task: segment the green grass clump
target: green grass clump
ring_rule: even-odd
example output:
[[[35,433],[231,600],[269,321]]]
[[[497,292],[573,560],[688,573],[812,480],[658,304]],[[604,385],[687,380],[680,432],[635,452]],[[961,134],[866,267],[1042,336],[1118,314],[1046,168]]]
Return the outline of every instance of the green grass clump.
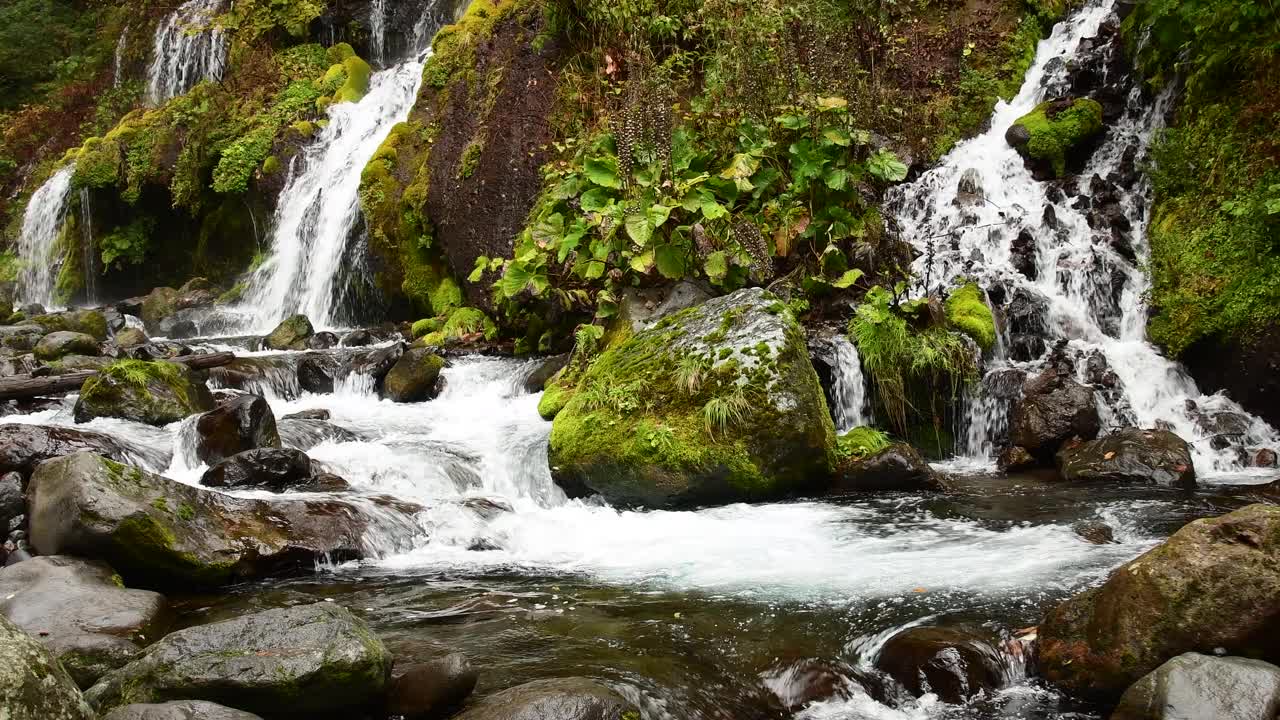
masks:
[[[1024,127],[1030,135],[1025,151],[1031,158],[1049,162],[1058,176],[1065,174],[1067,155],[1071,149],[1101,132],[1103,128],[1101,104],[1090,98],[1081,98],[1072,102],[1071,106],[1050,115],[1054,101],[1046,101],[1030,113],[1017,120],[1014,124]]]
[[[984,300],[982,290],[974,283],[968,283],[953,293],[946,302],[947,319],[952,326],[974,339],[983,350],[990,349],[996,342],[996,332],[994,316]]]
[[[837,438],[837,454],[842,460],[853,459],[861,459],[875,454],[889,447],[892,443],[888,435],[882,431],[866,426],[861,426],[853,429]]]
[[[437,317],[420,319],[412,324],[411,329],[411,334],[414,339],[420,338],[428,334],[439,331],[443,328],[443,320]]]
[[[119,360],[103,369],[100,375],[140,389],[145,389],[151,381],[158,381],[170,386],[180,386],[184,380],[184,367],[176,363],[160,361]]]

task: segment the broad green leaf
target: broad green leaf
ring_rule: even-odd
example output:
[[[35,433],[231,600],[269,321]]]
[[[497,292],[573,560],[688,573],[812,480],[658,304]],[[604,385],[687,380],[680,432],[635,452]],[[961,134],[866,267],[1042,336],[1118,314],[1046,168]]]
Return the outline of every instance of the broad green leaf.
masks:
[[[864,273],[860,270],[855,268],[847,271],[839,278],[831,282],[831,285],[840,289],[846,289],[850,287],[863,277]]]
[[[708,255],[704,264],[704,270],[707,276],[714,281],[719,281],[724,279],[728,271],[728,263],[726,255],[724,251],[717,251]]]
[[[760,164],[760,159],[746,153],[736,153],[729,165],[719,176],[726,180],[732,180],[741,191],[750,191],[753,187],[750,178],[758,169]]]
[[[687,253],[682,246],[675,244],[662,244],[657,247],[655,259],[658,271],[665,277],[669,279],[679,279],[684,277],[687,271],[686,262]]]
[[[595,187],[582,194],[580,200],[581,209],[586,212],[600,212],[605,210],[612,201],[612,196],[605,188]]]
[[[849,171],[842,168],[835,168],[827,172],[825,176],[825,182],[828,188],[834,190],[843,190],[848,184],[850,177]]]
[[[848,102],[845,98],[836,96],[819,98],[816,105],[823,110],[833,110],[847,108]]]
[[[585,229],[575,229],[563,237],[559,244],[557,256],[557,262],[564,263],[570,253],[576,250],[581,240],[586,234]]]
[[[648,244],[651,240],[653,236],[653,228],[647,215],[635,214],[626,216],[626,228],[628,235],[638,247],[642,247]]]
[[[648,220],[651,226],[655,229],[661,227],[669,218],[673,208],[660,204],[653,204],[650,208],[647,214]]]
[[[808,123],[806,117],[795,115],[786,115],[776,118],[777,123],[786,129],[797,130],[806,127]]]
[[[498,284],[500,292],[507,298],[513,298],[524,291],[534,275],[524,263],[512,262],[507,267],[506,271]]]
[[[838,127],[831,127],[823,131],[823,136],[826,141],[835,145],[846,147],[851,144],[851,138],[849,134],[845,129]]]
[[[661,166],[653,165],[638,168],[632,173],[636,183],[643,187],[651,187],[656,183],[661,173]]]
[[[596,260],[592,260],[587,265],[585,273],[586,279],[596,279],[604,275],[606,267],[603,262]]]
[[[728,212],[721,204],[717,202],[713,194],[708,192],[701,193],[701,211],[703,216],[708,220],[716,220],[727,216]]]
[[[483,255],[476,258],[475,266],[472,272],[467,278],[468,282],[475,283],[479,282],[482,278],[485,271],[488,269],[489,259]]]
[[[617,189],[623,187],[618,171],[616,160],[611,157],[589,159],[585,164],[585,171],[588,179],[593,183],[602,187]]]
[[[907,177],[908,169],[890,150],[882,149],[873,154],[867,161],[868,171],[877,178],[886,182],[898,182],[903,180]]]
[[[535,224],[532,230],[532,238],[539,248],[546,248],[558,240],[564,233],[564,217],[559,213],[554,213]]]
[[[652,267],[654,263],[654,251],[651,249],[644,252],[631,258],[630,263],[630,267],[635,271],[642,274],[647,273]]]

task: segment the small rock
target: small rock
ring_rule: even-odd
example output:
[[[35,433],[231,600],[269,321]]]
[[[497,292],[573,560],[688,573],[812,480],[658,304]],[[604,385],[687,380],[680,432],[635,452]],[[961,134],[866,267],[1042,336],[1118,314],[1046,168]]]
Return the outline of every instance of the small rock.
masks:
[[[368,330],[358,329],[348,333],[341,339],[341,345],[345,347],[358,347],[365,346],[375,343],[375,338]]]
[[[1092,544],[1099,545],[1111,544],[1115,542],[1113,529],[1105,523],[1100,521],[1082,521],[1073,525],[1073,530],[1081,537]]]
[[[946,485],[916,449],[906,444],[898,443],[864,459],[843,462],[837,468],[835,481],[830,488],[834,491],[894,491],[944,490]]]
[[[442,358],[425,348],[412,348],[403,353],[383,379],[383,395],[394,402],[405,403],[419,402],[431,399],[437,395],[437,386],[441,372],[445,364]]]
[[[93,337],[83,333],[68,331],[57,331],[44,336],[34,347],[34,354],[38,359],[46,361],[53,361],[72,354],[92,356],[100,355],[101,351],[97,340]]]
[[[1254,457],[1253,461],[1254,467],[1265,468],[1273,468],[1277,467],[1277,452],[1271,449],[1265,448],[1258,451]]]
[[[474,670],[465,656],[455,653],[434,661],[409,666],[393,677],[387,703],[387,714],[401,716],[406,720],[428,720],[445,716],[448,710],[458,706],[473,692],[478,679],[478,673]]]
[[[1010,446],[1002,451],[999,456],[997,462],[998,469],[1003,472],[1022,470],[1037,465],[1036,459],[1026,449],[1019,446]]]
[[[960,206],[973,205],[982,205],[985,201],[985,194],[983,186],[981,173],[976,168],[970,168],[964,171],[958,183],[956,201]]]
[[[457,716],[457,720],[621,720],[626,712],[635,712],[635,708],[615,691],[597,682],[582,678],[558,678],[536,681],[513,687],[482,699]]]
[[[265,486],[274,490],[283,490],[308,481],[312,474],[311,459],[304,453],[298,450],[263,447],[238,453],[215,464],[203,475],[200,482],[204,486],[225,488],[259,486]]]
[[[149,340],[148,336],[142,329],[136,328],[127,328],[115,334],[115,340],[118,346],[123,347],[131,347],[146,344]]]
[[[339,344],[339,340],[335,333],[323,331],[315,334],[308,339],[307,344],[308,348],[314,350],[325,350],[335,347]]]
[[[335,383],[333,375],[324,360],[318,357],[310,356],[300,360],[297,369],[299,386],[303,391],[315,394],[330,394],[334,391]]]
[[[282,416],[281,420],[313,420],[326,421],[331,418],[331,412],[326,409],[310,409]]]
[[[1003,660],[993,644],[982,637],[961,629],[942,627],[913,627],[899,632],[887,641],[875,659],[875,666],[892,677],[916,697],[932,692],[945,702],[955,704],[962,703],[979,692],[989,692],[1005,683],[1005,668]]]

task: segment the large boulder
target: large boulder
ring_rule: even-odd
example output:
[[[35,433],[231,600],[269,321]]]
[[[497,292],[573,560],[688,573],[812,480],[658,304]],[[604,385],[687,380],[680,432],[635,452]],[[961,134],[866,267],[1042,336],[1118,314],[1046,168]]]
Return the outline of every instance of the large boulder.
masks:
[[[837,465],[832,491],[917,491],[946,489],[942,477],[930,467],[928,463],[916,449],[903,443],[897,443],[865,458],[843,460]]]
[[[145,331],[139,328],[128,327],[116,333],[114,339],[117,345],[122,348],[144,345],[150,341]]]
[[[1058,466],[1064,479],[1070,481],[1101,481],[1146,483],[1169,487],[1195,488],[1196,476],[1189,445],[1181,438],[1169,431],[1127,428],[1090,442],[1070,442],[1057,453]]]
[[[1006,683],[1006,667],[999,652],[987,639],[969,631],[956,628],[921,626],[906,629],[889,638],[879,652],[874,663],[876,667],[890,676],[916,697],[932,692],[945,702],[956,704],[962,703],[980,692],[988,693]]]
[[[0,617],[0,716],[7,720],[93,720],[95,714],[84,701],[78,688],[48,649],[5,618]]]
[[[404,352],[383,378],[383,395],[394,402],[409,403],[432,399],[438,392],[439,379],[445,364],[444,360],[427,348],[411,348]]]
[[[152,704],[132,704],[118,708],[102,716],[101,720],[262,720],[260,716],[205,701],[173,701],[168,703]]]
[[[292,350],[299,351],[308,349],[308,341],[314,334],[314,330],[310,321],[305,315],[297,314],[283,320],[263,341],[264,347],[277,350]]]
[[[46,362],[60,359],[68,355],[76,355],[95,356],[100,354],[99,342],[90,335],[72,331],[57,331],[44,336],[35,346],[34,353],[37,358]]]
[[[241,579],[313,569],[316,558],[327,556],[337,562],[362,557],[366,520],[354,507],[332,501],[264,500],[236,498],[170,480],[85,452],[43,463],[32,476],[28,490],[32,545],[43,555],[64,553],[105,560],[132,583],[146,587],[214,586]]]
[[[1185,652],[1226,653],[1276,662],[1280,659],[1280,506],[1254,504],[1221,517],[1191,522],[1155,548],[1113,572],[1104,585],[1087,591],[1052,609],[1039,628],[1039,661],[1046,678],[1072,691],[1113,697],[1166,661]]]
[[[259,448],[280,448],[281,443],[274,414],[269,404],[264,398],[254,395],[243,395],[231,399],[199,417],[196,422],[196,430],[198,437],[196,452],[199,460],[212,465],[243,451]]]
[[[627,716],[637,714],[636,709],[617,692],[597,682],[582,678],[559,678],[536,681],[513,687],[483,699],[458,716],[456,720],[629,720]]]
[[[179,290],[169,287],[159,287],[154,289],[144,298],[140,312],[145,325],[148,330],[154,332],[158,330],[161,322],[177,311],[177,302],[180,296]]]
[[[388,715],[398,716],[407,720],[430,720],[446,716],[449,710],[458,706],[473,692],[479,676],[465,656],[455,653],[429,662],[412,665],[401,670],[398,666],[388,694],[386,710]]]
[[[377,704],[387,687],[393,659],[365,623],[344,608],[327,602],[290,608],[270,610],[172,633],[151,646],[141,658],[107,675],[84,696],[99,713],[127,704],[181,700],[203,700],[232,706],[265,716],[314,717],[353,717]]]
[[[141,654],[141,645],[157,637],[164,629],[167,600],[157,593],[123,588],[119,577],[107,566],[101,563],[62,556],[40,556],[0,570],[0,613],[47,646],[80,687],[87,688],[105,673],[128,663]]]
[[[108,337],[108,323],[106,317],[102,312],[94,310],[78,310],[58,313],[42,314],[34,316],[28,321],[32,324],[38,325],[48,333],[59,331],[68,331],[86,334],[99,341],[105,341]]]
[[[160,426],[181,420],[190,415],[212,410],[215,405],[213,398],[204,382],[196,379],[191,370],[180,364],[163,361],[122,360],[106,367],[97,375],[85,380],[74,409],[74,417],[77,422],[86,422],[98,417],[114,417]]]
[[[308,482],[312,476],[312,464],[310,458],[300,450],[275,448],[259,448],[239,453],[214,464],[201,478],[201,484],[210,487],[228,488],[264,486],[277,491]]]
[[[1280,716],[1280,668],[1258,660],[1234,657],[1217,657],[1187,652],[1168,661],[1130,687],[1111,716],[1111,720],[1183,720],[1202,719],[1225,720],[1274,720]]]
[[[0,428],[0,472],[16,472],[28,478],[42,462],[54,458],[87,451],[121,462],[133,462],[144,459],[153,467],[162,467],[170,464],[168,455],[146,452],[146,458],[141,457],[145,451],[141,448],[127,448],[112,437],[100,433],[64,427],[20,424],[2,424]]]
[[[680,311],[633,335],[621,329],[611,343],[583,372],[556,382],[560,388],[572,381],[567,402],[554,420],[550,440],[550,460],[556,481],[572,494],[598,493],[613,504],[663,507],[769,499],[821,489],[829,482],[835,459],[835,431],[817,375],[809,360],[803,331],[784,303],[760,288],[750,288]]]
[[[1050,367],[1026,383],[1022,398],[1015,406],[1010,433],[1012,445],[1021,447],[1043,461],[1049,461],[1064,443],[1072,439],[1093,440],[1100,430],[1100,419],[1093,391],[1070,377],[1059,368]]]

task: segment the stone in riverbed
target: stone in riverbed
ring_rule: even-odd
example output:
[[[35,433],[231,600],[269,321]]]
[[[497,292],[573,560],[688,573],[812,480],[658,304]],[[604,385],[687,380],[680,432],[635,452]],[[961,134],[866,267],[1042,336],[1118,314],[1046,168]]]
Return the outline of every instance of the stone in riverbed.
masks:
[[[445,365],[444,360],[426,348],[411,348],[403,353],[383,379],[383,393],[386,398],[399,403],[412,403],[431,399],[437,395],[441,372]]]
[[[126,450],[114,439],[104,434],[64,427],[18,424],[2,424],[0,428],[0,472],[16,472],[28,478],[40,463],[50,459],[85,451],[92,452],[117,461],[126,461]],[[157,465],[168,465],[168,460],[163,457],[156,457]]]
[[[47,648],[5,618],[0,616],[0,716],[7,720],[93,720],[95,714],[84,701],[78,688]]]
[[[1026,383],[1023,397],[1015,406],[1011,431],[1011,442],[1044,461],[1050,460],[1062,445],[1073,438],[1092,441],[1100,430],[1100,420],[1093,391],[1077,382],[1059,368],[1051,367]]]
[[[28,487],[30,538],[35,549],[45,555],[64,553],[105,560],[129,582],[144,587],[208,587],[248,578],[312,570],[318,557],[341,561],[361,558],[367,518],[352,506],[337,501],[243,499],[203,490],[83,452],[46,462],[33,474]]]
[[[1194,653],[1187,653],[1171,659],[1129,687],[1109,720],[1273,720],[1280,715],[1280,668],[1261,661],[1235,657],[1216,657]]]
[[[339,443],[360,441],[360,437],[355,433],[342,427],[326,421],[309,419],[281,419],[277,424],[283,447],[306,451],[323,442],[332,442]]]
[[[934,692],[944,702],[958,704],[983,691],[988,692],[1003,685],[1006,680],[1005,664],[993,644],[977,634],[955,628],[926,626],[909,628],[896,634],[887,641],[875,659],[875,666],[890,676],[917,697]]]
[[[429,720],[447,716],[447,711],[460,705],[473,692],[479,676],[465,656],[455,653],[439,659],[410,666],[394,675],[388,695],[386,711],[389,715],[400,716],[406,720]]]
[[[144,345],[150,341],[145,331],[139,328],[127,328],[117,333],[114,338],[117,345],[122,348]]]
[[[118,708],[104,715],[101,720],[263,720],[260,716],[205,701],[175,701],[161,704],[134,704]]]
[[[1053,609],[1039,627],[1039,663],[1045,678],[1071,691],[1113,697],[1166,661],[1185,652],[1223,652],[1275,662],[1280,661],[1280,506],[1255,504],[1221,517],[1191,522],[1154,549],[1114,571],[1103,585],[1080,594]]]
[[[597,682],[582,678],[559,678],[536,681],[513,687],[482,699],[458,716],[456,720],[629,720],[625,716],[636,712],[635,708],[615,691]]]
[[[57,331],[45,335],[35,346],[34,353],[38,359],[45,361],[54,361],[68,355],[76,355],[95,356],[100,355],[101,351],[97,340],[87,334],[70,331]]]
[[[997,462],[998,469],[1003,472],[1022,470],[1036,465],[1036,460],[1026,449],[1019,446],[1010,446],[1002,451],[999,456]]]
[[[313,717],[354,717],[379,703],[388,684],[392,662],[390,654],[364,622],[345,609],[329,602],[297,607],[271,610],[174,632],[154,644],[139,659],[105,677],[84,695],[99,713],[127,704],[179,700],[202,700],[229,705],[266,716]]]
[[[46,333],[51,333],[59,331],[68,331],[86,334],[98,341],[105,341],[108,337],[108,324],[104,314],[95,310],[82,310],[43,314],[31,317],[28,322],[43,327]]]
[[[864,459],[843,461],[837,467],[834,481],[831,490],[836,491],[901,491],[942,490],[946,487],[940,475],[934,471],[916,449],[903,443],[897,443]]]
[[[1125,428],[1097,440],[1081,443],[1069,442],[1057,453],[1057,461],[1063,478],[1068,481],[1142,482],[1168,487],[1192,488],[1196,487],[1196,476],[1189,445],[1181,438],[1168,431]]]
[[[201,478],[201,484],[209,487],[234,488],[265,486],[273,490],[283,490],[309,481],[312,475],[312,462],[306,454],[298,450],[275,448],[259,448],[242,452],[227,458],[213,465]]]
[[[190,369],[180,364],[163,361],[148,362],[133,360],[118,361],[85,381],[74,409],[76,422],[86,422],[98,417],[114,417],[160,426],[181,420],[190,415],[214,409],[213,398],[204,382],[196,379]]]
[[[14,518],[25,515],[26,507],[23,478],[18,472],[6,472],[0,479],[0,535],[7,532],[10,521]]]
[[[309,356],[302,359],[297,366],[297,373],[299,388],[304,391],[315,394],[331,394],[335,388],[334,371],[326,360],[320,357]]]
[[[200,416],[196,422],[196,431],[199,437],[197,445],[197,455],[202,462],[212,465],[243,451],[259,448],[281,448],[281,443],[274,414],[265,398],[254,395],[243,395],[222,403],[216,408]]]
[[[79,686],[86,689],[105,673],[128,663],[141,654],[141,645],[157,637],[164,630],[167,601],[158,593],[123,588],[118,576],[105,564],[63,556],[40,556],[0,571],[0,613],[25,631],[40,639],[54,654]]]
[[[314,330],[310,321],[305,315],[298,314],[290,317],[281,322],[263,341],[264,347],[277,350],[295,350],[299,351],[308,349],[308,341],[314,334]]]

